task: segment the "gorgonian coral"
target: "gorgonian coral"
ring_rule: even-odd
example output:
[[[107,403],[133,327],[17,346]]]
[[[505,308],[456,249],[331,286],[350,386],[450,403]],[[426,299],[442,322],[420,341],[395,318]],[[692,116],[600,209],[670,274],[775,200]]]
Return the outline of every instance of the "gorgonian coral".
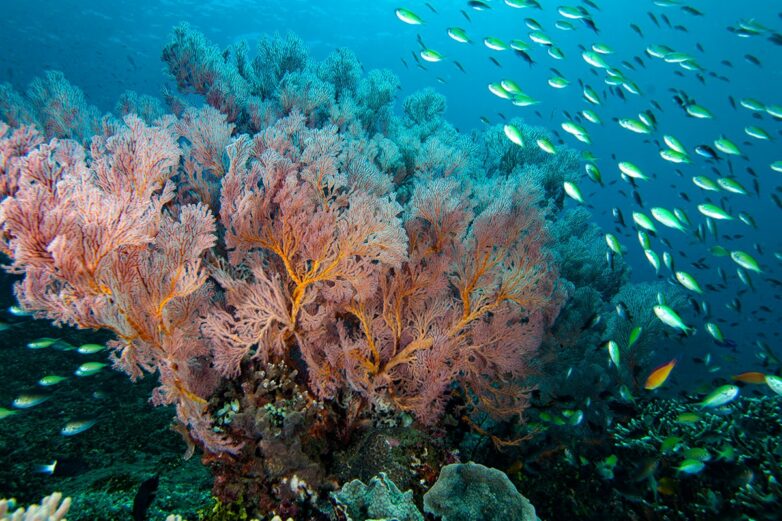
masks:
[[[66,138],[72,134],[47,129],[46,137],[19,121],[0,129],[0,188],[5,198],[0,208],[0,248],[12,259],[11,270],[24,276],[16,291],[22,306],[59,323],[113,331],[111,346],[116,366],[136,378],[148,371],[160,375],[154,403],[175,405],[180,431],[195,439],[222,468],[222,490],[230,490],[231,469],[245,468],[269,444],[269,422],[259,429],[242,410],[232,412],[243,421],[235,425],[225,420],[227,398],[248,410],[299,411],[302,419],[280,443],[295,453],[316,431],[324,438],[346,432],[362,418],[405,413],[434,428],[452,404],[459,414],[478,409],[500,419],[516,417],[525,409],[536,350],[559,311],[564,295],[555,258],[549,251],[548,215],[555,208],[545,201],[543,186],[512,170],[480,181],[474,139],[461,135],[441,118],[444,101],[431,91],[409,99],[404,120],[391,111],[398,81],[389,72],[375,71],[360,79],[353,57],[341,50],[320,66],[310,60],[297,38],[265,40],[252,61],[240,45],[223,53],[186,27],[179,27],[163,55],[180,89],[202,95],[209,106],[188,107],[176,100],[176,115],[157,116],[154,104],[126,95],[119,111],[143,110],[145,119],[129,113],[121,121],[107,116],[89,148]],[[260,392],[252,399],[236,398],[256,376],[272,365],[292,383],[300,408],[290,407],[283,397]],[[273,480],[287,480],[286,469],[275,469]],[[317,450],[312,449],[305,460],[318,462]]]

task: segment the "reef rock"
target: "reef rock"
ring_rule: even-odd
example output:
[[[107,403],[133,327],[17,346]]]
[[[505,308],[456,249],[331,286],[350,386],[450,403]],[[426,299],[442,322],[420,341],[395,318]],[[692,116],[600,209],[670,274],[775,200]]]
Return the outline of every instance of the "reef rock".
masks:
[[[520,494],[504,472],[471,462],[464,464],[452,464],[444,466],[436,483],[424,496],[424,512],[439,516],[444,521],[538,521],[535,510],[530,501]]]
[[[412,491],[401,492],[394,483],[382,471],[379,476],[373,477],[367,486],[359,480],[354,480],[344,485],[341,490],[332,495],[338,506],[348,517],[352,521],[391,519],[398,521],[424,521],[423,516],[414,504]]]

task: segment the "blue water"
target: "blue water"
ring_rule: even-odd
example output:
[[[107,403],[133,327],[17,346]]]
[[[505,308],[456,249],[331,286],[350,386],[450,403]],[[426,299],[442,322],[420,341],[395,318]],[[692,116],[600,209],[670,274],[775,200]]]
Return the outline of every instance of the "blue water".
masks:
[[[595,108],[603,121],[601,127],[585,123],[593,139],[591,149],[607,182],[619,176],[614,160],[635,162],[657,178],[641,187],[646,206],[681,206],[694,221],[698,216],[695,206],[705,195],[689,181],[693,175],[713,175],[712,164],[726,174],[728,161],[709,163],[693,154],[693,164],[683,167],[665,162],[657,154],[663,133],[675,135],[689,150],[724,135],[738,144],[747,157],[730,160],[738,180],[751,190],[751,179],[744,170],[750,166],[759,175],[761,197],[730,196],[729,204],[735,213],[746,209],[761,226],[756,232],[738,221],[719,225],[720,234],[744,234],[742,239],[730,241],[729,248],[750,251],[754,243],[762,243],[764,254],[758,257],[766,272],[754,282],[757,291],[743,297],[743,312],[739,317],[724,308],[742,286],[729,259],[710,259],[710,267],[722,266],[730,277],[729,290],[708,297],[715,312],[746,327],[730,334],[748,341],[764,331],[772,341],[781,333],[769,323],[757,324],[752,313],[754,303],[778,303],[778,289],[763,282],[763,276],[782,279],[773,251],[782,250],[782,239],[762,226],[780,215],[770,196],[780,184],[780,174],[769,170],[768,164],[781,158],[775,141],[761,142],[744,134],[743,127],[757,123],[775,138],[780,138],[780,123],[767,115],[755,120],[751,111],[730,106],[728,99],[754,98],[769,104],[780,103],[779,89],[782,84],[782,52],[764,37],[739,38],[725,29],[743,19],[754,19],[773,28],[780,22],[774,2],[754,2],[738,11],[730,1],[696,5],[706,16],[693,16],[676,7],[660,8],[650,2],[600,2],[601,10],[592,13],[601,34],[595,34],[574,19],[575,31],[560,31],[552,26],[560,17],[552,5],[543,10],[510,8],[495,0],[491,11],[476,11],[459,2],[429,2],[439,12],[434,14],[424,2],[412,1],[403,4],[426,20],[423,26],[404,25],[393,15],[398,2],[351,1],[298,2],[116,2],[109,4],[62,1],[27,3],[2,1],[3,21],[0,44],[5,53],[0,79],[22,89],[45,69],[60,70],[102,110],[110,111],[121,93],[128,89],[157,96],[167,77],[159,55],[173,25],[186,20],[220,47],[244,40],[254,42],[263,34],[295,32],[305,41],[313,58],[322,59],[339,46],[352,49],[366,69],[387,68],[399,76],[402,87],[399,98],[429,85],[448,97],[447,118],[462,131],[484,127],[478,117],[485,116],[493,123],[520,116],[527,123],[558,132],[569,147],[586,148],[560,129],[565,110],[572,115],[585,108]],[[609,64],[634,63],[636,71],[621,69],[643,89],[639,97],[627,93],[625,102],[610,94],[580,56],[580,47],[603,42],[616,51],[608,57]],[[480,43],[485,36],[526,39],[529,30],[523,19],[533,16],[564,53],[565,60],[553,60],[542,47],[534,46],[529,54],[537,62],[532,68],[509,51],[495,52]],[[649,44],[662,44],[694,56],[705,70],[726,77],[727,82],[707,76],[705,86],[697,81],[695,74],[647,55],[644,51]],[[613,189],[587,189],[598,223],[609,227],[611,207],[619,207],[630,222],[633,202]],[[541,105],[517,108],[489,93],[486,84],[510,77]],[[663,107],[663,112],[655,111],[659,131],[649,137],[621,129],[612,119],[633,116],[652,107],[652,99]],[[683,90],[714,113],[712,121],[689,118],[672,100],[672,89]],[[622,238],[632,254],[628,256],[638,278],[649,277],[651,271],[633,235]],[[708,255],[704,247],[668,230],[664,235],[692,261]],[[419,70],[410,54],[421,51],[415,35],[447,58]],[[597,89],[604,100],[601,107],[590,106],[580,94],[579,78]],[[446,27],[464,27],[474,42],[468,46],[448,38]],[[571,84],[559,91],[547,85],[556,67]],[[702,285],[716,280],[715,268],[698,274]],[[671,30],[659,17],[666,14],[674,26],[683,25],[688,32]],[[748,53],[761,60],[760,67],[743,59]],[[643,39],[628,27],[631,22],[643,29]],[[679,200],[678,192],[690,194],[693,204]],[[646,13],[656,13],[661,27],[656,27]],[[466,75],[452,64],[455,59],[465,67]],[[641,57],[647,67],[639,67],[632,57]],[[501,69],[489,61],[490,56],[500,61]]]

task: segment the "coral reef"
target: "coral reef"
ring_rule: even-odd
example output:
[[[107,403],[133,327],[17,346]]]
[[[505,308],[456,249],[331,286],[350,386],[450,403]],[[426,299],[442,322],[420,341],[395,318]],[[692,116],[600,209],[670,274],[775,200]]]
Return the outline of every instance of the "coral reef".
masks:
[[[465,135],[448,123],[446,98],[430,88],[407,96],[395,112],[400,80],[388,70],[365,71],[352,51],[339,48],[318,63],[295,34],[264,37],[252,52],[244,42],[221,49],[187,24],[176,27],[161,56],[179,93],[165,91],[163,101],[128,90],[104,117],[62,73],[48,70],[22,93],[0,84],[0,250],[8,257],[21,307],[58,325],[106,331],[114,365],[135,380],[151,374],[158,382],[131,390],[112,381],[92,396],[124,390],[105,404],[115,428],[96,425],[94,431],[120,447],[101,453],[70,439],[59,445],[60,469],[80,468],[62,484],[84,492],[73,501],[81,519],[128,517],[137,485],[158,471],[165,495],[151,511],[190,513],[207,502],[209,487],[217,500],[207,519],[423,518],[416,504],[444,519],[535,519],[535,509],[516,489],[522,488],[545,518],[652,519],[731,518],[741,510],[756,519],[775,519],[780,509],[780,401],[746,396],[716,411],[692,410],[694,398],[661,401],[640,390],[661,338],[683,342],[651,312],[657,301],[683,309],[684,292],[664,283],[629,283],[629,268],[619,253],[606,259],[605,237],[585,208],[566,209],[562,183],[577,176],[578,154],[562,146],[552,154],[530,144],[550,136],[518,119],[511,120],[527,147],[509,141],[501,124]],[[30,436],[26,448],[1,443],[3,458],[18,458],[0,474],[15,492],[46,483],[44,476],[22,476],[19,459],[45,452],[43,438]],[[142,393],[161,408],[145,423],[130,421]],[[150,431],[166,455],[126,463],[130,452],[148,454]],[[51,516],[62,517],[70,504],[56,495],[43,500]],[[59,410],[41,408],[61,420],[76,398],[59,390]],[[208,468],[178,463],[179,443],[187,459],[199,449]],[[621,363],[609,363],[606,340],[619,344]],[[8,515],[8,503],[0,502],[0,517]]]
[[[241,443],[242,449],[230,458],[220,454],[206,455],[205,460],[210,466],[215,477],[213,493],[226,502],[237,502],[243,498],[248,506],[258,504],[260,511],[291,515],[302,509],[295,504],[317,499],[317,493],[333,489],[326,479],[321,459],[327,457],[331,448],[327,441],[312,434],[319,430],[326,432],[331,427],[324,413],[324,405],[310,398],[306,389],[301,388],[294,382],[297,375],[283,364],[270,363],[239,381],[227,381],[211,399],[212,408],[221,407],[212,412],[216,430],[222,433],[230,433],[230,438]]]
[[[15,287],[21,306],[57,324],[110,331],[113,364],[135,379],[156,372],[155,405],[174,405],[177,429],[193,448],[200,447],[216,478],[214,490],[222,500],[242,502],[252,511],[301,516],[316,509],[336,486],[332,475],[357,465],[339,465],[330,458],[339,442],[350,452],[350,443],[401,445],[388,456],[407,460],[407,480],[430,482],[448,452],[411,436],[399,443],[397,427],[415,420],[414,428],[442,436],[443,420],[478,427],[469,417],[490,418],[495,424],[518,419],[528,405],[537,350],[567,296],[551,246],[548,220],[560,207],[545,200],[572,156],[564,150],[560,159],[514,154],[491,179],[481,181],[477,138],[461,135],[442,118],[445,98],[429,90],[406,99],[402,118],[392,112],[399,81],[387,71],[371,71],[363,77],[354,55],[341,49],[320,64],[312,61],[296,36],[264,38],[252,60],[241,43],[222,52],[189,27],[180,25],[162,55],[182,92],[202,95],[208,106],[192,107],[169,94],[171,114],[163,115],[155,101],[127,92],[116,106],[121,119],[106,115],[97,129],[97,113],[85,108],[75,120],[54,112],[84,105],[84,99],[57,73],[36,81],[26,99],[10,92],[3,100],[5,123],[0,130],[1,250],[13,260],[10,269],[24,278]],[[431,459],[413,457],[423,447]]]

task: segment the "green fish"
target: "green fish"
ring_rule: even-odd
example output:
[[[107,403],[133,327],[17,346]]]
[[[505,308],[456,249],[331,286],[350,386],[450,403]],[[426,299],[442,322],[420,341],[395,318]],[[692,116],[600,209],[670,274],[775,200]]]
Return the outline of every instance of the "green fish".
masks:
[[[643,249],[651,249],[651,241],[649,236],[646,232],[642,230],[638,230],[637,234],[639,242]]]
[[[635,400],[630,390],[627,386],[627,385],[624,384],[620,386],[619,390],[619,394],[621,399],[626,402],[634,402]]]
[[[713,255],[719,257],[724,257],[730,255],[730,253],[727,249],[720,245],[715,245],[709,248],[709,252]]]
[[[564,60],[565,56],[562,50],[558,47],[554,46],[550,46],[547,51],[549,55],[550,56],[555,59],[560,60]]]
[[[578,425],[582,422],[584,418],[584,414],[582,410],[578,410],[572,411],[567,410],[563,411],[563,415],[568,419],[568,423],[572,426]]]
[[[504,127],[504,132],[507,138],[513,143],[519,146],[524,146],[522,134],[520,130],[515,126],[507,123]]]
[[[718,325],[712,322],[708,322],[704,325],[707,331],[718,343],[725,343],[725,338],[721,330]]]
[[[540,103],[540,101],[533,98],[526,94],[520,94],[513,96],[512,105],[524,107]]]
[[[782,119],[782,105],[768,105],[765,109],[767,113],[768,114],[773,117],[778,119]]]
[[[740,266],[748,270],[760,273],[762,271],[757,261],[749,254],[745,252],[741,251],[733,251],[730,255],[732,260]]]
[[[639,326],[635,326],[631,331],[629,335],[628,342],[628,348],[631,348],[639,339],[643,331],[643,327]]]
[[[609,355],[609,359],[617,369],[620,365],[620,349],[618,344],[613,340],[609,340],[606,345]]]
[[[563,184],[565,192],[569,197],[582,204],[584,203],[584,199],[582,194],[580,190],[577,185],[569,181],[565,181]]]
[[[597,105],[601,104],[599,97],[597,93],[593,88],[588,85],[584,85],[582,92],[585,99],[591,103]]]
[[[686,228],[684,226],[672,212],[664,208],[659,207],[655,207],[651,209],[652,216],[659,222],[665,226],[671,228],[676,229],[682,232],[686,232]]]
[[[457,42],[462,43],[470,43],[470,40],[466,33],[465,29],[458,27],[449,27],[447,31],[448,36]]]
[[[607,69],[609,66],[601,54],[593,50],[592,51],[586,50],[582,52],[582,57],[585,62],[594,67],[603,69]]]
[[[622,249],[621,245],[615,235],[609,233],[605,233],[605,239],[609,249],[615,253],[621,256],[622,254]]]
[[[602,121],[598,115],[593,110],[589,109],[585,109],[580,112],[585,119],[594,124],[602,124]]]
[[[731,141],[723,136],[718,139],[714,141],[715,148],[726,154],[731,155],[741,155],[741,153],[737,146]]]
[[[697,207],[700,213],[708,217],[718,220],[731,220],[734,218],[720,207],[713,204],[707,203],[699,204]]]
[[[713,391],[700,403],[700,407],[705,408],[712,408],[721,406],[731,402],[739,396],[739,388],[734,385],[727,384],[717,388]]]
[[[24,310],[23,308],[17,305],[13,305],[8,308],[8,311],[11,315],[19,317],[26,317],[34,315],[32,312]]]
[[[32,395],[24,394],[17,397],[12,403],[12,407],[19,409],[27,409],[33,407],[42,403],[46,401],[52,397],[49,395]]]
[[[56,385],[67,379],[66,377],[57,375],[48,375],[41,378],[37,383],[41,386],[45,387],[52,386]]]
[[[702,289],[696,280],[693,276],[683,271],[677,271],[675,274],[676,278],[682,286],[689,290],[699,294],[703,293]]]
[[[768,387],[774,392],[779,395],[782,395],[782,377],[774,375],[765,375],[765,381]]]
[[[696,474],[702,471],[705,467],[705,463],[701,461],[697,460],[689,459],[685,459],[677,468],[677,472],[688,474]]]
[[[511,99],[511,93],[504,89],[501,83],[496,82],[488,84],[488,88],[491,93],[503,99]]]
[[[638,85],[635,83],[631,81],[626,80],[622,83],[622,87],[628,92],[635,95],[640,95],[641,91]]]
[[[662,442],[660,446],[660,452],[666,452],[674,450],[679,444],[682,440],[682,438],[678,436],[667,436]]]
[[[30,349],[40,349],[49,347],[56,343],[60,339],[44,337],[46,338],[41,338],[34,341],[29,342],[26,346]]]
[[[529,39],[535,43],[544,46],[552,46],[553,42],[550,37],[543,32],[539,30],[533,30],[528,35]]]
[[[681,52],[676,51],[666,54],[662,59],[667,63],[674,63],[676,64],[685,62],[690,61],[693,59],[691,55]]]
[[[656,124],[656,120],[651,112],[652,111],[647,111],[649,110],[639,113],[638,117],[642,122],[651,128],[655,128]]]
[[[677,329],[687,334],[691,333],[695,329],[686,325],[676,311],[666,305],[658,304],[653,307],[653,310],[656,316],[665,324],[672,328]]]
[[[107,346],[100,344],[88,343],[90,344],[84,344],[80,346],[77,350],[78,353],[86,355],[93,354],[103,351]]]
[[[100,372],[107,364],[99,362],[88,362],[83,364],[79,367],[75,373],[76,375],[81,377],[90,376],[94,375]]]
[[[395,12],[397,17],[403,22],[413,25],[420,25],[424,23],[422,19],[416,14],[412,11],[408,9],[404,8],[398,8]]]
[[[0,420],[2,420],[13,415],[18,414],[18,411],[13,410],[2,407],[0,407]]]
[[[682,209],[678,208],[674,208],[673,212],[675,216],[683,225],[687,226],[691,225],[690,219],[688,217],[686,213]]]
[[[561,6],[557,8],[560,15],[566,18],[573,19],[581,19],[587,17],[588,15],[578,7],[570,6]]]
[[[732,446],[725,444],[727,445],[723,445],[717,453],[717,460],[720,460],[729,462],[733,462],[735,459],[735,450]]]
[[[739,104],[743,107],[753,111],[765,111],[765,105],[761,102],[755,99],[751,98],[745,98],[740,100]]]
[[[560,76],[556,76],[548,79],[548,84],[553,88],[560,89],[564,88],[568,86],[570,82],[566,79]]]
[[[667,55],[675,51],[669,47],[664,45],[654,44],[650,44],[646,49],[646,53],[652,57],[662,59]]]
[[[711,179],[705,176],[696,176],[691,179],[695,185],[704,190],[711,191],[720,191],[719,185]]]
[[[588,132],[583,127],[576,123],[572,121],[566,121],[561,124],[562,129],[568,133],[572,135],[577,139],[587,144],[591,144]]]
[[[623,161],[618,164],[620,171],[624,174],[631,178],[644,180],[648,180],[650,178],[644,174],[639,167],[634,164],[630,162]]]
[[[519,85],[514,81],[509,79],[505,79],[500,82],[501,87],[508,93],[512,95],[516,95],[523,94],[523,92]]]
[[[585,166],[585,170],[589,179],[603,186],[603,182],[601,173],[598,167],[593,163],[586,162]]]
[[[609,46],[603,43],[596,43],[591,46],[593,51],[597,52],[597,53],[605,55],[606,54],[611,54],[615,51]]]
[[[519,51],[526,52],[530,50],[531,48],[530,44],[522,40],[516,39],[510,40],[510,45],[511,49]]]
[[[619,125],[626,129],[636,133],[644,134],[648,134],[652,132],[652,128],[640,121],[632,118],[622,118],[618,120]]]
[[[702,417],[696,413],[692,412],[686,412],[681,414],[677,415],[676,422],[681,424],[690,425],[698,422]]]
[[[553,25],[558,29],[564,31],[571,31],[575,30],[575,26],[571,23],[565,20],[559,20]]]
[[[633,220],[637,225],[644,229],[652,232],[656,232],[656,228],[654,224],[650,218],[641,212],[633,212],[632,214]]]
[[[96,420],[91,419],[89,420],[78,420],[69,422],[60,430],[60,434],[67,437],[74,436],[83,432],[89,429],[96,424]]]
[[[688,155],[672,149],[665,149],[660,151],[661,158],[669,162],[677,164],[689,164],[691,161]]]
[[[697,104],[692,104],[687,106],[686,110],[689,115],[695,118],[702,119],[709,119],[714,118],[712,114],[709,110],[704,107]]]
[[[683,453],[683,456],[688,459],[691,459],[705,462],[711,460],[711,455],[706,448],[694,447],[686,449]]]
[[[663,139],[666,144],[669,148],[682,154],[686,155],[687,153],[686,149],[678,139],[671,135],[664,135]]]
[[[556,154],[556,150],[554,146],[548,139],[544,138],[540,138],[536,140],[536,143],[540,149],[547,153],[552,155]]]
[[[428,62],[434,63],[442,61],[445,57],[440,53],[432,49],[426,49],[420,52],[421,58]]]
[[[732,178],[718,178],[716,183],[726,191],[733,193],[744,195],[748,194],[747,190],[736,180]]]
[[[659,273],[660,266],[661,266],[659,257],[655,251],[647,248],[648,249],[644,249],[644,253],[648,261],[654,269],[655,273]]]
[[[763,129],[757,126],[749,126],[745,128],[745,133],[750,136],[760,140],[770,140],[771,136]]]
[[[494,37],[486,37],[484,40],[484,45],[488,48],[492,50],[499,51],[504,51],[509,49],[508,44],[502,40],[498,38]]]

